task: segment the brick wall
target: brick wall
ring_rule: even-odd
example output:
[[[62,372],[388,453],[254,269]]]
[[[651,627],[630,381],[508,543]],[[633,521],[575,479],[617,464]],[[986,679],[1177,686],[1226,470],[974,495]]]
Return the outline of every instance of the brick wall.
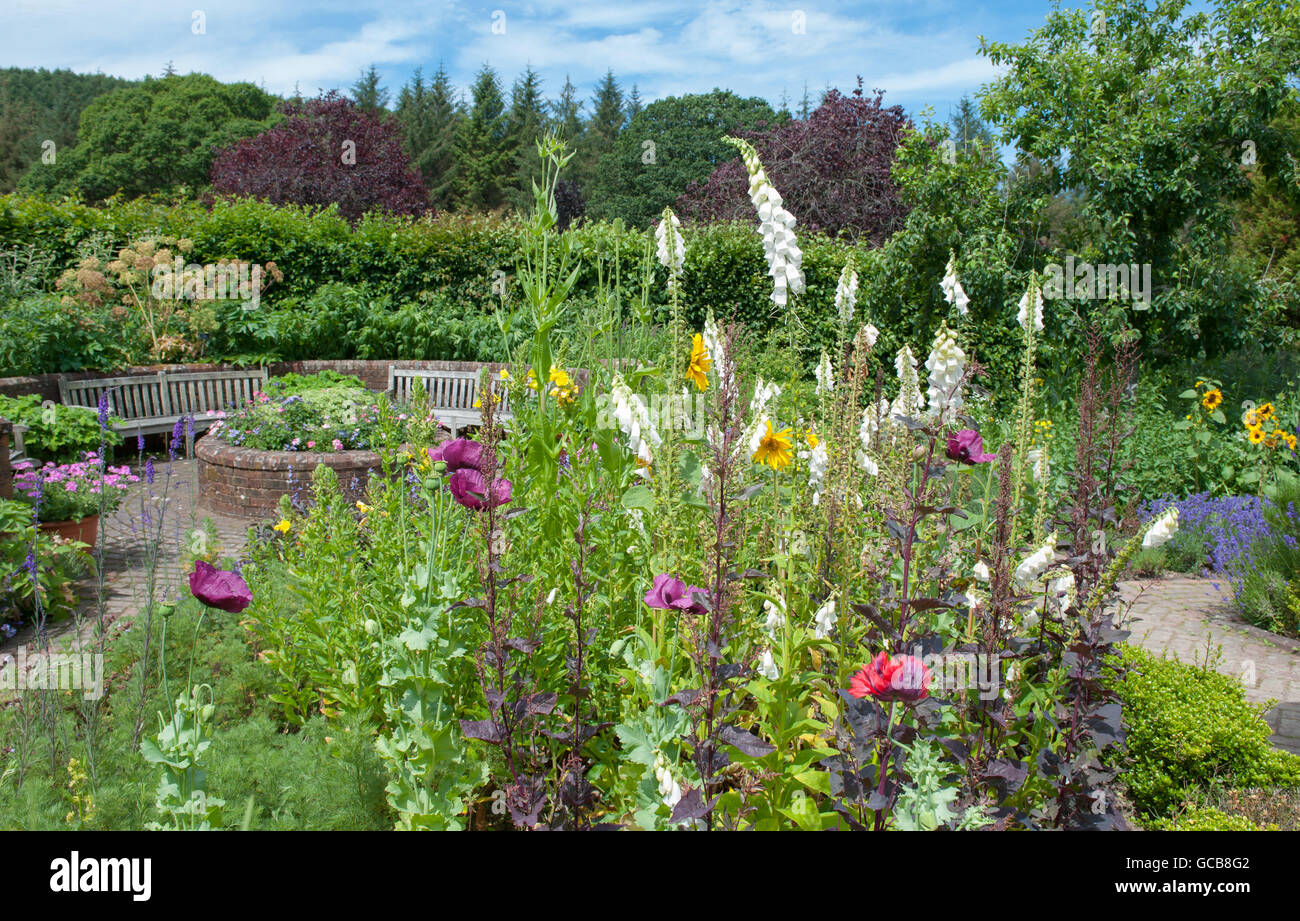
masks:
[[[265,451],[230,446],[212,436],[203,436],[195,445],[195,455],[199,470],[200,488],[205,502],[219,513],[255,519],[272,516],[282,495],[309,494],[312,473],[318,464],[325,464],[337,474],[341,488],[351,502],[362,497],[370,475],[380,471],[380,457],[373,451],[347,451],[330,453]]]

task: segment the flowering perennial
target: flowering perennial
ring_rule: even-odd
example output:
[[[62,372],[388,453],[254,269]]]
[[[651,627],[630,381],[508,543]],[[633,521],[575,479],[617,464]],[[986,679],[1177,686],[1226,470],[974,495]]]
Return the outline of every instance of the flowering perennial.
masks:
[[[797,220],[784,208],[782,198],[768,178],[753,146],[744,140],[727,136],[726,141],[738,149],[750,179],[749,195],[759,218],[769,276],[773,279],[772,301],[779,306],[786,306],[789,294],[801,294],[805,286],[802,270],[802,254],[793,229]]]
[[[655,230],[658,260],[668,271],[668,289],[670,293],[675,293],[684,268],[684,241],[680,231],[680,221],[670,208],[665,208],[662,218]]]

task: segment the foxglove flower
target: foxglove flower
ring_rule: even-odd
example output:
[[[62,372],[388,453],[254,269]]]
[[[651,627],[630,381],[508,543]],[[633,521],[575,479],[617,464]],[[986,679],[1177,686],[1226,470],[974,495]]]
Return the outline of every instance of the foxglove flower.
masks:
[[[774,681],[778,680],[780,676],[780,672],[775,662],[771,648],[765,648],[763,652],[756,670],[758,674],[770,681]]]
[[[759,218],[769,276],[773,279],[772,301],[778,306],[786,306],[789,295],[801,293],[804,289],[804,277],[801,269],[802,255],[794,233],[795,217],[784,208],[781,197],[768,178],[753,146],[744,140],[729,137],[724,139],[739,150],[749,177],[749,195]]]
[[[1026,457],[1031,466],[1033,480],[1038,483],[1046,483],[1050,476],[1050,466],[1048,453],[1045,448],[1036,448],[1028,451]]]
[[[675,293],[684,268],[684,241],[680,231],[680,221],[670,208],[665,208],[663,215],[655,231],[658,261],[668,270],[668,289],[670,293]]]
[[[809,449],[800,452],[800,458],[807,462],[809,473],[809,484],[813,492],[812,504],[816,506],[819,502],[820,495],[824,487],[829,466],[829,458],[825,440],[818,440],[816,444]]]
[[[858,341],[864,349],[871,350],[879,339],[880,332],[872,323],[869,322],[859,328]]]
[[[824,639],[829,637],[837,622],[837,616],[835,600],[832,596],[817,610],[814,616],[814,636],[819,639]]]
[[[858,465],[871,476],[878,476],[879,468],[872,455],[876,448],[877,434],[881,427],[890,425],[890,404],[886,398],[882,398],[876,406],[869,405],[864,409],[859,430],[860,447],[855,458]]]
[[[842,323],[846,324],[852,321],[857,300],[858,282],[857,272],[853,271],[851,262],[846,264],[841,273],[837,286],[835,297],[835,304],[838,315]]]
[[[945,299],[948,303],[956,306],[959,314],[963,316],[967,315],[969,300],[958,279],[955,267],[955,257],[951,257],[946,268],[946,273],[941,283]]]
[[[752,420],[750,430],[745,434],[751,455],[757,452],[763,440],[766,429],[770,427],[770,419],[766,413],[767,407],[781,395],[781,388],[773,382],[765,382],[759,376],[750,405],[749,414]]]
[[[910,655],[891,658],[887,653],[881,652],[855,675],[850,683],[849,693],[856,698],[872,697],[881,702],[901,702],[909,704],[918,702],[926,697],[931,680],[931,674],[920,658]]]
[[[1142,542],[1142,547],[1153,549],[1161,546],[1174,536],[1178,530],[1179,522],[1179,513],[1177,507],[1171,507],[1150,526],[1145,535]]]
[[[916,360],[909,345],[904,345],[897,353],[895,363],[900,386],[898,395],[891,406],[891,417],[916,418],[920,413],[923,406],[923,399],[920,389]]]
[[[1056,534],[1052,534],[1045,544],[1021,562],[1014,572],[1014,580],[1023,588],[1035,585],[1053,564],[1055,560]]]
[[[941,422],[951,418],[960,410],[963,404],[961,384],[965,371],[965,354],[958,346],[952,334],[945,325],[941,325],[936,335],[926,366],[929,372],[928,387],[928,412],[935,420]]]
[[[652,448],[660,446],[661,437],[654,427],[644,400],[630,389],[619,374],[615,373],[609,398],[610,408],[616,421],[627,440],[629,448],[640,463],[637,474],[649,477],[649,468],[653,460]]]
[[[815,369],[815,376],[817,383],[815,392],[819,395],[833,393],[835,385],[833,367],[828,354],[823,350],[818,364]]]
[[[777,597],[775,601],[768,599],[764,601],[763,609],[766,616],[764,626],[768,633],[773,635],[785,625],[785,609],[783,600]]]
[[[1043,309],[1044,305],[1041,290],[1035,285],[1022,296],[1018,306],[1017,322],[1023,328],[1029,331],[1031,320],[1035,331],[1040,331],[1044,330],[1043,317]],[[1033,299],[1032,316],[1030,303],[1031,295]]]

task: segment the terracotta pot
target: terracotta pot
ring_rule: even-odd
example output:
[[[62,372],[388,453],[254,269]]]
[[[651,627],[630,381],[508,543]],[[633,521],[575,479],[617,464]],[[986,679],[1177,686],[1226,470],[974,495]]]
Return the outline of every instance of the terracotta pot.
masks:
[[[44,532],[55,534],[65,539],[83,542],[93,549],[97,543],[99,517],[96,513],[76,521],[40,522],[39,529]]]

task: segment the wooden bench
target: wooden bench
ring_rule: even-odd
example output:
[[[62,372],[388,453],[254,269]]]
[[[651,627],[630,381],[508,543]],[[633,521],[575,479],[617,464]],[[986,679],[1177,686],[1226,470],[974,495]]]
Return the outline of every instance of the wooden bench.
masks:
[[[63,404],[97,409],[100,396],[107,391],[110,414],[124,420],[112,426],[116,432],[147,434],[172,431],[178,419],[192,417],[194,431],[205,429],[217,418],[206,413],[236,408],[250,401],[266,382],[268,372],[264,369],[229,371],[175,372],[160,371],[156,374],[72,381],[61,375],[59,381],[60,397]],[[187,455],[192,451],[192,433],[187,432]]]
[[[481,411],[473,405],[480,397],[480,371],[461,371],[410,369],[389,366],[388,393],[395,402],[406,403],[411,399],[414,382],[418,380],[422,382],[429,399],[429,404],[437,419],[449,428],[453,437],[464,427],[481,425]],[[504,421],[511,418],[508,391],[488,370],[493,393],[499,395],[500,401],[497,416]]]

